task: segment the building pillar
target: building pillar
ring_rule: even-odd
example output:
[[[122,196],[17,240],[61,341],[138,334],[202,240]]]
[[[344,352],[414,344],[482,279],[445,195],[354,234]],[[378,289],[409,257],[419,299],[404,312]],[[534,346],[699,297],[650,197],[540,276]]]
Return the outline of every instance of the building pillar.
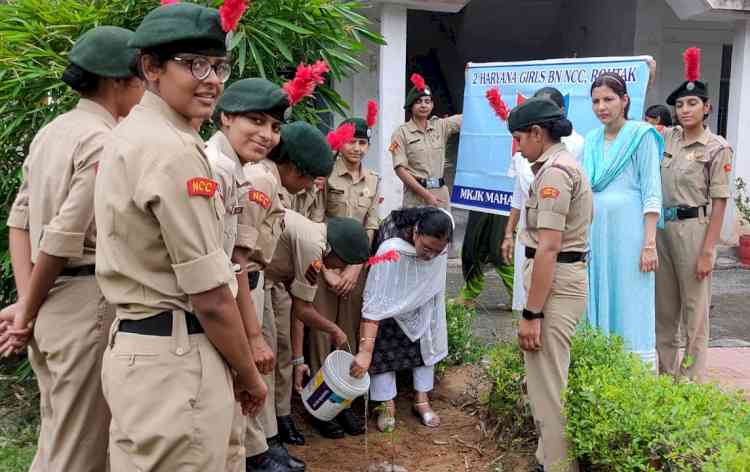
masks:
[[[381,177],[381,193],[385,200],[380,206],[380,216],[385,217],[394,209],[398,208],[402,205],[403,186],[393,170],[392,157],[388,149],[391,142],[391,136],[395,129],[404,122],[404,113],[403,106],[406,93],[405,82],[407,51],[407,7],[395,4],[385,3],[381,6],[380,23],[380,33],[388,44],[379,48],[378,103],[380,118],[379,124],[376,128],[379,138],[374,140],[377,147],[369,152],[377,157],[377,170]]]
[[[727,138],[734,151],[734,157],[731,186],[733,190],[735,177],[741,177],[746,182],[750,182],[750,161],[747,157],[750,153],[750,123],[750,93],[746,93],[750,88],[750,20],[741,20],[736,23],[733,45],[732,67],[730,82],[730,93],[727,129]],[[738,216],[733,200],[728,203],[724,224],[721,235],[722,240],[733,245],[737,243]]]

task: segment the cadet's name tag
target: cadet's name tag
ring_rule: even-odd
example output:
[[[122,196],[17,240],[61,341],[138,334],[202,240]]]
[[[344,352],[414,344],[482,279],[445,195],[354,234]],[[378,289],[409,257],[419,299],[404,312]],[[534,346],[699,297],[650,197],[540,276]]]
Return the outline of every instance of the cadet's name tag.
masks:
[[[262,208],[266,209],[270,208],[271,204],[271,200],[264,192],[256,190],[252,190],[248,192],[248,199],[252,202],[258,203]]]
[[[558,198],[560,194],[559,190],[553,187],[546,186],[548,187],[543,187],[540,194],[541,198],[550,198],[554,199]]]
[[[187,191],[190,196],[198,196],[211,197],[215,194],[218,185],[216,181],[203,177],[195,177],[187,181]]]

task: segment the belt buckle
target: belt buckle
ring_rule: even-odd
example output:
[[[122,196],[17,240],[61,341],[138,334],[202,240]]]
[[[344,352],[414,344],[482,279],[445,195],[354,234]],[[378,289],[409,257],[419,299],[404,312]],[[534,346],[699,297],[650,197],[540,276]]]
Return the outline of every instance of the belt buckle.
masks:
[[[667,221],[675,221],[677,218],[677,208],[675,207],[671,207],[669,208],[665,208],[664,211],[664,220]]]

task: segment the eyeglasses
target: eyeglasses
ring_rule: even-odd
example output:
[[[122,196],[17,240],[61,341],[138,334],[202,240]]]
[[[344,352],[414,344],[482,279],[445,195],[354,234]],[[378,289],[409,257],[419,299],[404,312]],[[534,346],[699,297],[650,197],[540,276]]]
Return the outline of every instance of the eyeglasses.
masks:
[[[175,56],[171,59],[179,63],[183,63],[189,66],[192,74],[196,80],[203,81],[208,78],[212,70],[213,70],[220,82],[225,83],[229,78],[231,74],[231,64],[226,61],[221,61],[213,65],[206,57],[200,56],[185,57],[183,56]]]

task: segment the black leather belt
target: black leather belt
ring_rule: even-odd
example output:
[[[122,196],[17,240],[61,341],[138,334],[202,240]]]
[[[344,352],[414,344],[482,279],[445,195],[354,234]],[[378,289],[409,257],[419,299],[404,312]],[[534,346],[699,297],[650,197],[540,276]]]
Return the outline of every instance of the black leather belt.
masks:
[[[680,220],[696,218],[700,216],[700,210],[703,209],[705,215],[706,211],[706,206],[702,206],[698,207],[679,207],[675,209],[676,218]]]
[[[172,332],[172,320],[173,316],[171,311],[165,311],[158,314],[142,320],[121,320],[117,331],[142,335],[159,336],[171,336]],[[205,333],[195,314],[189,312],[185,312],[186,321],[188,334],[196,334]]]
[[[248,273],[249,287],[251,291],[257,288],[259,280],[260,275],[260,271],[252,271]]]
[[[587,253],[579,252],[560,252],[557,256],[557,263],[568,263],[585,262],[587,259]],[[536,249],[529,247],[525,247],[525,257],[528,259],[534,259],[536,253]]]
[[[415,178],[420,185],[427,189],[431,189],[440,188],[445,185],[445,178],[431,178],[425,179],[419,178]]]
[[[75,277],[87,276],[91,276],[95,275],[95,265],[86,265],[84,266],[65,268],[61,271],[60,276]]]

